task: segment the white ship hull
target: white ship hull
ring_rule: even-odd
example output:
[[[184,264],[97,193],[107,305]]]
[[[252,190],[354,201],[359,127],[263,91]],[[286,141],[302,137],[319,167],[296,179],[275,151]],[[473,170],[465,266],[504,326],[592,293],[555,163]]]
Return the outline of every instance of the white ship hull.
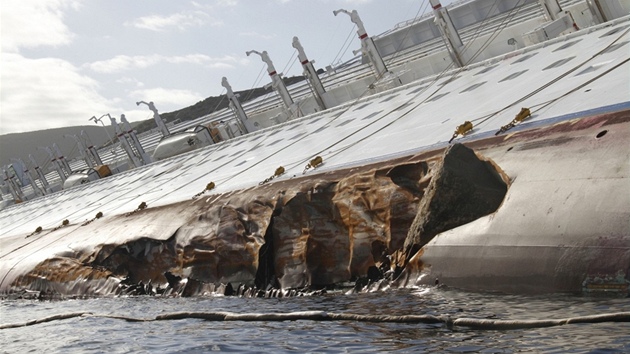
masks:
[[[232,283],[255,284],[258,277],[273,277],[282,289],[335,284],[365,276],[369,267],[380,262],[373,253],[375,242],[384,245],[390,254],[401,248],[423,192],[396,183],[389,173],[400,166],[428,166],[428,173],[412,183],[425,187],[455,128],[467,120],[475,123],[472,132],[454,138],[501,167],[510,185],[501,206],[493,213],[437,235],[413,257],[396,284],[408,286],[438,281],[455,287],[516,292],[613,290],[627,293],[630,274],[630,83],[630,17],[625,17],[471,65],[416,80],[423,66],[410,59],[399,65],[398,87],[367,85],[374,78],[366,68],[356,80],[343,87],[344,76],[338,74],[323,83],[338,85],[329,92],[363,91],[362,96],[321,112],[306,115],[275,126],[0,210],[0,292],[17,292],[26,289],[72,294],[106,295],[116,293],[121,278],[166,285],[166,272],[207,284]],[[495,136],[523,107],[529,107],[533,115],[510,130]],[[318,155],[325,163],[306,169],[306,165]],[[439,51],[430,58],[449,58],[448,52]],[[273,115],[282,110],[274,106],[267,111]],[[281,165],[284,172],[273,175]]]

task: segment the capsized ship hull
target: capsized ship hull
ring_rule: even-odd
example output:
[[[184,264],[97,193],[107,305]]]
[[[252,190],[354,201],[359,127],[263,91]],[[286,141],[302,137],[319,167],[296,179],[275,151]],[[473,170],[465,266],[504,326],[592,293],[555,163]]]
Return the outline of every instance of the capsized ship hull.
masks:
[[[186,294],[199,294],[225,283],[284,289],[327,286],[363,277],[387,255],[404,269],[393,284],[408,286],[439,281],[452,286],[485,290],[524,291],[628,291],[630,253],[630,148],[630,104],[628,96],[630,61],[628,54],[628,17],[485,61],[459,70],[452,70],[378,93],[360,85],[344,87],[373,93],[356,100],[259,131],[0,210],[0,292],[18,292],[26,289],[73,295],[104,295],[120,293],[121,284],[149,283],[164,287],[178,277],[188,280]],[[491,162],[508,187],[498,209],[436,234],[412,254],[404,254],[405,243],[414,236],[410,231],[426,192],[436,178],[454,130],[465,121],[474,122],[474,130],[454,138]],[[504,133],[494,134],[513,119],[522,107],[531,107],[531,116]],[[317,155],[324,164],[311,163]]]
[[[412,188],[392,183],[396,176],[411,177],[414,173],[391,171],[411,166],[427,166],[427,174],[415,173],[420,189],[444,149],[440,148],[387,161],[306,177],[300,177],[222,195],[205,195],[200,198],[67,226],[31,235],[20,234],[3,241],[3,291],[52,289],[60,294],[115,294],[122,275],[144,282],[164,283],[164,272],[170,272],[211,284],[228,283],[253,285],[263,270],[274,274],[283,289],[344,282],[366,274],[369,267],[375,264],[374,243],[393,249],[401,248],[419,202]],[[627,291],[630,248],[628,176],[630,156],[626,144],[630,135],[630,110],[562,121],[501,136],[470,141],[467,145],[495,162],[510,178],[508,191],[502,204],[495,213],[437,235],[414,256],[395,284],[401,286],[440,283],[462,288],[516,292],[577,292],[599,290]],[[353,193],[343,186],[353,184]]]

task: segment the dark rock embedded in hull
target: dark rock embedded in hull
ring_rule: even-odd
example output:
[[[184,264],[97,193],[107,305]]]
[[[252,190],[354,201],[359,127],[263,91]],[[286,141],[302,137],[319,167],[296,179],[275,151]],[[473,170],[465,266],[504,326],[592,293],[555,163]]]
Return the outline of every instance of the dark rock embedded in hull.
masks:
[[[462,225],[494,212],[499,208],[507,192],[507,176],[492,162],[480,159],[474,151],[460,144],[454,144],[445,151],[444,156],[435,168],[435,172],[418,207],[418,213],[411,226],[404,245],[407,261],[423,246],[429,242],[435,235]]]

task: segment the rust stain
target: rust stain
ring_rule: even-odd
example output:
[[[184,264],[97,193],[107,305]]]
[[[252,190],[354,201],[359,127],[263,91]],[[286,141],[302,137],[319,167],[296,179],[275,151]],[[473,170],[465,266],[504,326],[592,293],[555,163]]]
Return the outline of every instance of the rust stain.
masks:
[[[81,232],[101,234],[105,243],[92,250],[79,252],[72,258],[55,258],[43,261],[30,272],[12,282],[12,287],[26,287],[41,279],[56,282],[67,282],[78,279],[101,279],[112,275],[131,277],[135,281],[165,282],[164,271],[179,275],[186,274],[200,282],[253,282],[259,267],[259,253],[267,235],[272,235],[273,242],[272,253],[275,275],[283,288],[295,288],[315,284],[330,284],[365,275],[368,268],[379,262],[383,254],[391,255],[393,265],[402,266],[408,256],[401,252],[408,231],[417,213],[419,204],[445,148],[440,148],[386,161],[323,173],[312,172],[295,178],[271,182],[262,186],[222,194],[209,192],[207,197],[156,207],[150,207],[130,215],[117,215],[104,217],[110,225],[118,225],[110,230],[102,230],[102,219],[81,227]],[[520,143],[519,150],[566,144],[581,134],[593,134],[588,130],[605,126],[612,130],[615,125],[630,121],[630,111],[626,110],[557,124],[469,142],[465,145],[483,154],[483,150]],[[152,225],[161,219],[175,216],[181,224],[169,240],[150,240],[147,235],[125,245],[106,244],[108,232],[121,232],[126,225]],[[422,271],[425,266],[421,260],[424,249],[420,249],[405,266],[409,275]],[[503,180],[509,183],[509,177],[494,164]]]

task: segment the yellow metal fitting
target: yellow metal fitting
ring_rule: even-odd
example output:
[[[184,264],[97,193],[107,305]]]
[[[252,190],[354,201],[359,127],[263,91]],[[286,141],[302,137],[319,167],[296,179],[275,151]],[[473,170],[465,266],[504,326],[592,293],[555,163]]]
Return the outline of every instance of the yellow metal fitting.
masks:
[[[315,168],[323,163],[323,160],[321,156],[316,156],[315,158],[311,159],[304,169],[303,174],[305,174],[307,170],[311,168]]]
[[[453,140],[459,135],[463,136],[469,132],[473,129],[473,123],[469,121],[465,121],[465,122],[457,127],[452,137],[449,141],[449,144]]]
[[[473,124],[469,121],[465,121],[464,123],[457,127],[456,131],[454,131],[458,134],[463,136],[464,135],[473,129]]]
[[[522,107],[520,112],[516,115],[513,121],[513,123],[521,122],[526,119],[526,118],[531,116],[531,113],[529,109],[524,107]]]
[[[314,168],[322,164],[323,162],[323,160],[321,156],[317,156],[313,159],[309,161],[311,162],[309,163],[312,168]]]
[[[261,185],[262,185],[267,183],[272,180],[272,179],[281,175],[286,171],[282,165],[275,170],[274,175],[271,176],[258,184]]]
[[[193,199],[195,199],[202,195],[203,194],[207,191],[209,191],[215,188],[215,183],[213,182],[211,182],[207,184],[204,190],[198,193],[193,196]]]
[[[517,124],[521,122],[527,118],[527,117],[531,117],[531,113],[529,109],[529,108],[522,107],[520,111],[511,122],[506,125],[502,126],[494,135],[498,135],[507,131],[514,127]]]

